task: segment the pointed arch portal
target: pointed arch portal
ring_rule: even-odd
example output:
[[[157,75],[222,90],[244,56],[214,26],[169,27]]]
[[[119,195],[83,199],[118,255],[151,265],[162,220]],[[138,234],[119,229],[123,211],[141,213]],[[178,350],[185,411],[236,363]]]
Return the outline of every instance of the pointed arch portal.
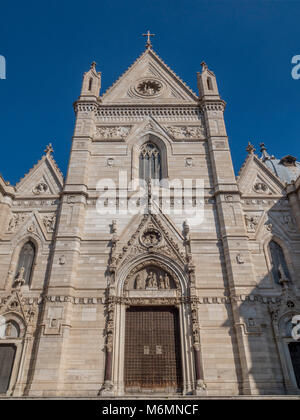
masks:
[[[195,380],[194,359],[189,350],[192,344],[192,337],[189,318],[190,302],[186,295],[187,285],[187,280],[184,273],[175,262],[159,255],[151,256],[147,258],[138,258],[135,262],[131,261],[118,275],[116,281],[116,296],[115,303],[113,350],[112,359],[108,364],[111,374],[111,381],[114,387],[115,395],[121,395],[139,392],[145,394],[149,392],[160,394],[174,393],[187,394],[193,390]]]

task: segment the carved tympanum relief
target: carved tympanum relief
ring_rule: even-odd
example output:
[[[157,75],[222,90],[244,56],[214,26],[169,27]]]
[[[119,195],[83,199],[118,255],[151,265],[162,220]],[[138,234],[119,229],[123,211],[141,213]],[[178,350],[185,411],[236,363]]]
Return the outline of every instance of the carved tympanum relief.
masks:
[[[177,289],[174,281],[170,274],[160,268],[152,266],[150,266],[142,269],[128,281],[127,286],[127,290],[164,290]]]

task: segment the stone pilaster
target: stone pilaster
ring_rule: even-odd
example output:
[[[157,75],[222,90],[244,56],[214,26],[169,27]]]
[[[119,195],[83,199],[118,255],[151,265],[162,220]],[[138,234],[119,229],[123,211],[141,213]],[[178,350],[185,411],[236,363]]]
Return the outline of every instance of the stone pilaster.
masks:
[[[213,174],[214,192],[220,227],[220,234],[222,241],[226,267],[229,290],[232,297],[232,308],[240,362],[242,372],[243,394],[252,394],[249,374],[251,363],[247,339],[243,331],[240,309],[234,297],[243,290],[251,291],[256,285],[246,231],[243,218],[243,213],[240,200],[240,196],[235,178],[223,115],[225,107],[224,101],[220,99],[215,76],[204,63],[202,74],[198,76],[198,83],[200,94],[200,106],[204,114],[207,133],[209,153]]]

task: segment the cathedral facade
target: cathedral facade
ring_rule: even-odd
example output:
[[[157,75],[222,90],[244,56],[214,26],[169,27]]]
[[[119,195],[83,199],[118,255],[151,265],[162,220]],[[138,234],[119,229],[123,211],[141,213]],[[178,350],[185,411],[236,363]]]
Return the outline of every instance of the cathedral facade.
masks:
[[[181,396],[291,395],[300,393],[300,345],[297,324],[300,317],[300,165],[292,155],[277,159],[261,143],[261,156],[249,143],[247,156],[237,178],[234,173],[224,119],[225,102],[220,98],[215,74],[202,62],[202,72],[197,74],[198,94],[194,93],[157,55],[148,41],[144,52],[105,93],[101,93],[101,76],[94,63],[84,75],[80,96],[74,104],[76,120],[67,175],[65,180],[55,162],[50,144],[40,160],[14,187],[0,178],[0,396],[67,397]],[[193,218],[182,210],[186,202],[200,211]],[[162,200],[162,191],[168,191]]]

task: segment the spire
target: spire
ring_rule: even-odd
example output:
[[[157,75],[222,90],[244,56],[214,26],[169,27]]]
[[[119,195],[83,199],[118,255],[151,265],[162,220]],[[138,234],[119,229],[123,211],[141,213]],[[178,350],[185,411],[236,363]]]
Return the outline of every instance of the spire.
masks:
[[[214,73],[208,68],[207,64],[203,61],[201,64],[202,68],[202,72],[197,72],[197,82],[199,93],[199,98],[202,99],[209,99],[216,100],[220,99],[220,98],[217,85],[216,77]]]
[[[90,70],[83,74],[83,79],[81,92],[80,99],[87,99],[91,100],[91,98],[98,98],[100,93],[101,83],[101,72],[97,72],[96,67],[97,62],[93,61],[90,66]]]
[[[202,72],[208,70],[208,68],[207,64],[203,61],[201,64],[202,68]]]
[[[155,34],[150,34],[152,33],[148,30],[146,34],[142,34],[142,36],[147,36],[146,48],[152,48],[151,39],[150,37],[153,36],[155,36]]]

